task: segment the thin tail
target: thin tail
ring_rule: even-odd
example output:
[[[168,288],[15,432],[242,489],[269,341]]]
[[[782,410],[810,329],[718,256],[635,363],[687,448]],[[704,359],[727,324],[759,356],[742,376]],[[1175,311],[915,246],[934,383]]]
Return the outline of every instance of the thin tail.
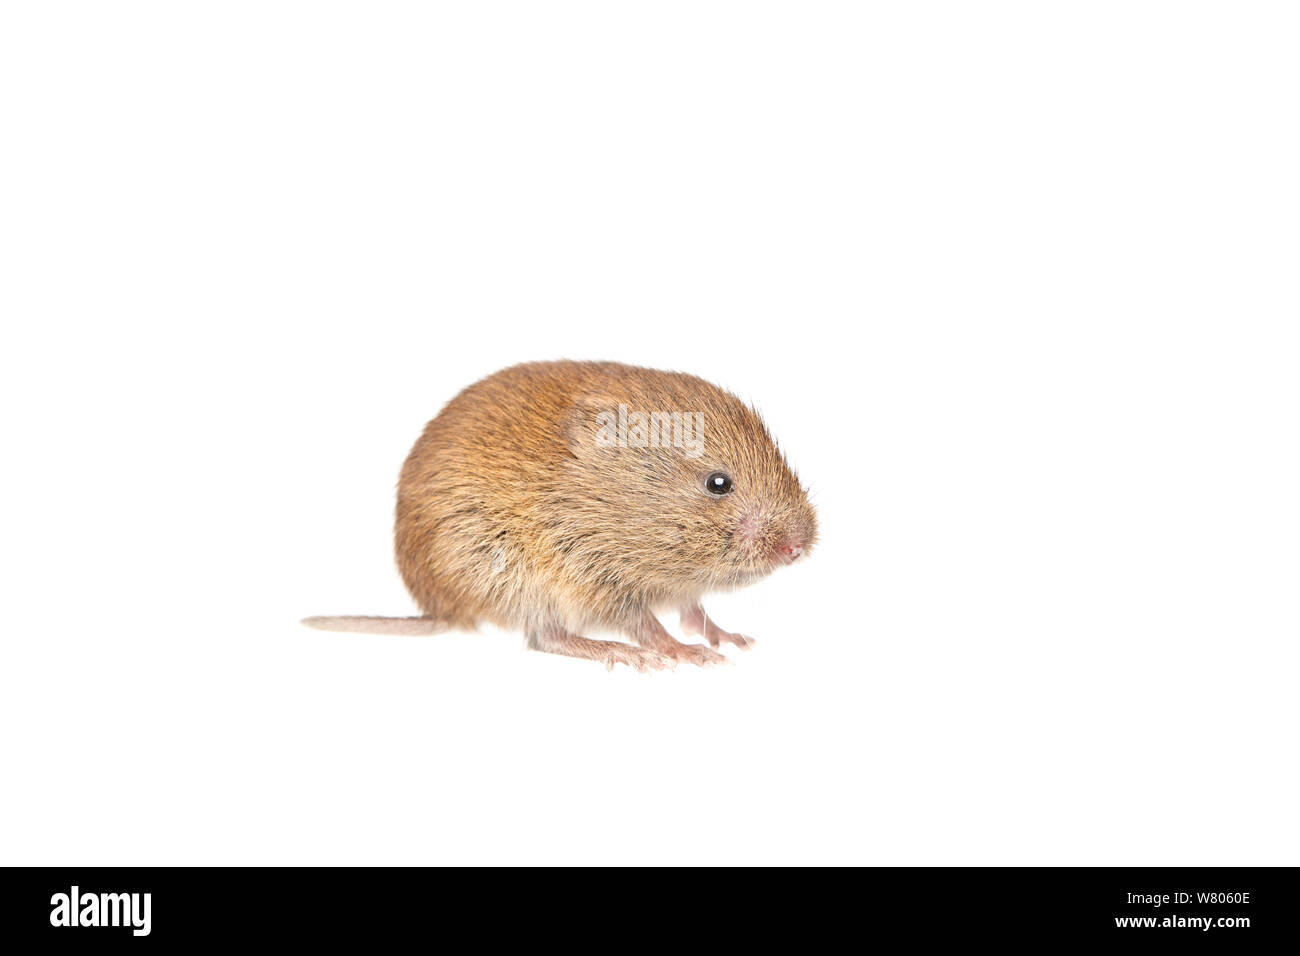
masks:
[[[301,623],[309,627],[326,631],[402,635],[430,635],[446,629],[447,625],[443,622],[431,617],[328,616],[305,617]]]

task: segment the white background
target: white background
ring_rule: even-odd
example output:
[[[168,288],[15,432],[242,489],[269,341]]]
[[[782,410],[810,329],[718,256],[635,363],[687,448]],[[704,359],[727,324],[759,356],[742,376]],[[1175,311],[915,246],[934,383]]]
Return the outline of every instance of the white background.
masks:
[[[660,3],[232,3],[6,4],[0,20],[4,624],[0,692],[4,864],[477,863],[1293,864],[1300,862],[1296,754],[1300,454],[1297,450],[1300,26],[1289,4],[1131,3]],[[762,640],[729,669],[644,675],[524,651],[520,635],[491,630],[418,639],[314,633],[296,623],[307,613],[413,614],[391,558],[392,493],[401,461],[424,423],[461,387],[514,361],[600,357],[699,373],[757,402],[815,496],[823,540],[808,561],[707,605],[722,624]]]

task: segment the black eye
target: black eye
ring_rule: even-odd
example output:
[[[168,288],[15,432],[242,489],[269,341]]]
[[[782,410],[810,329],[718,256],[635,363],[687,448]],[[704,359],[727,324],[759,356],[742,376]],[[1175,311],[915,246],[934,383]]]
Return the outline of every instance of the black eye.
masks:
[[[720,472],[714,472],[707,477],[705,481],[706,489],[711,493],[715,495],[724,495],[730,493],[732,489],[732,480],[727,474]]]

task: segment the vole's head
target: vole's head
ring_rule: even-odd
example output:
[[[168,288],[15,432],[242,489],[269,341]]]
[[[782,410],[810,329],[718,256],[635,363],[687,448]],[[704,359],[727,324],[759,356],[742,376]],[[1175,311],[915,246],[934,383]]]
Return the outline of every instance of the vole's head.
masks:
[[[702,450],[698,458],[678,463],[674,484],[686,507],[685,542],[689,551],[712,563],[711,570],[720,585],[741,585],[764,576],[776,568],[804,558],[816,541],[816,516],[804,490],[755,410],[724,392],[723,397],[705,415],[701,426]]]
[[[613,394],[584,398],[570,426],[571,471],[581,488],[568,489],[568,494],[580,493],[590,520],[588,542],[607,552],[615,550],[631,566],[618,568],[635,584],[665,593],[701,592],[747,584],[784,565],[805,559],[816,540],[817,520],[806,493],[754,409],[727,392],[692,376],[659,372],[647,380],[633,380]]]

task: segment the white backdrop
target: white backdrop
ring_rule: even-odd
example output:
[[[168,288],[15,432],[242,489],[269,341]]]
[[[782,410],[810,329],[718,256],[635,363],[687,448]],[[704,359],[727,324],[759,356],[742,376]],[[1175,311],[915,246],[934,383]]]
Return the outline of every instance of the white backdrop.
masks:
[[[31,864],[589,862],[648,863],[1275,864],[1300,862],[1296,756],[1300,535],[1297,360],[1299,176],[1297,14],[1285,4],[256,3],[7,4],[0,16],[0,128],[4,434],[1,862]],[[807,561],[707,605],[723,625],[762,640],[731,669],[644,675],[524,651],[521,635],[493,631],[406,639],[311,632],[296,622],[313,613],[414,614],[391,560],[392,493],[401,462],[425,421],[462,386],[514,361],[600,357],[699,373],[757,402],[815,498],[822,543]]]

